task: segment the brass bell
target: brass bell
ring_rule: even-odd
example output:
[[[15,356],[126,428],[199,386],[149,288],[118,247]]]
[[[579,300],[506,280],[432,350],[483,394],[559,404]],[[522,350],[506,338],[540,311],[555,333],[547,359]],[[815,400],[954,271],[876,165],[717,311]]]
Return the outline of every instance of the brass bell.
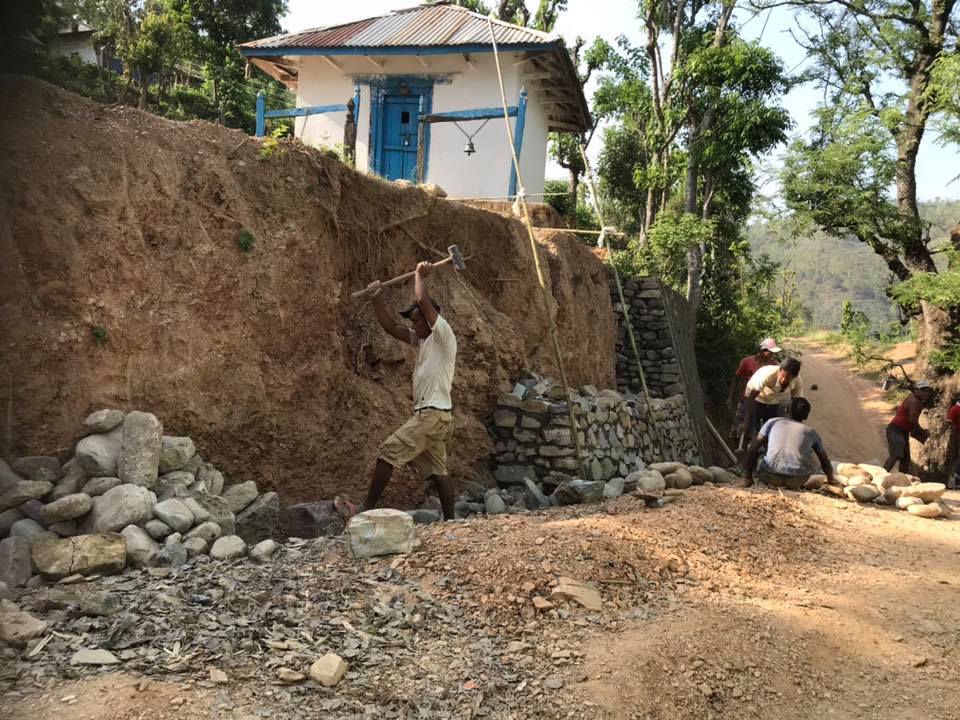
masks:
[[[476,152],[472,139],[468,139],[463,151],[468,157]]]

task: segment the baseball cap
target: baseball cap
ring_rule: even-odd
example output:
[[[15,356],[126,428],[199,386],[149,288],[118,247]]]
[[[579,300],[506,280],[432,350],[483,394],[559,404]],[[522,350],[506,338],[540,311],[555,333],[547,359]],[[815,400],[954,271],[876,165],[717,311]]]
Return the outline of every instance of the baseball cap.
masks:
[[[399,314],[406,319],[409,319],[413,311],[418,308],[418,303],[415,301],[405,308],[399,311]],[[435,300],[431,299],[435,309],[436,309],[437,313],[440,313],[441,307]]]
[[[923,389],[932,389],[932,386],[930,382],[924,380],[920,380],[915,382],[914,386],[916,390]]]
[[[761,350],[766,350],[772,353],[778,353],[783,350],[778,346],[776,342],[772,337],[768,337],[761,342],[759,346]]]

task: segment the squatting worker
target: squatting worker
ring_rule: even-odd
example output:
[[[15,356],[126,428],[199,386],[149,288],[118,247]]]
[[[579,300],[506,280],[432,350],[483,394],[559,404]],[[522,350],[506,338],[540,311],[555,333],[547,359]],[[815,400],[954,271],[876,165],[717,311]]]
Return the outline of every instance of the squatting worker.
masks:
[[[372,480],[365,502],[358,510],[340,499],[338,510],[346,516],[376,507],[395,469],[413,462],[421,480],[435,483],[445,519],[454,519],[454,488],[447,469],[447,447],[453,431],[451,392],[457,352],[457,340],[451,327],[440,314],[440,306],[430,297],[426,280],[432,269],[431,262],[419,262],[415,272],[415,302],[398,314],[410,321],[409,327],[397,323],[385,306],[378,280],[368,285],[377,321],[388,334],[416,348],[417,357],[413,375],[413,416],[380,445]]]
[[[772,487],[784,486],[792,490],[799,490],[816,471],[815,458],[819,460],[819,465],[830,483],[833,479],[833,469],[819,434],[805,423],[810,414],[811,404],[806,398],[798,397],[791,401],[787,417],[774,418],[766,422],[749,445],[744,465],[748,483],[757,484],[754,477]],[[757,468],[757,458],[760,448],[765,445],[766,450]]]
[[[734,410],[738,410],[738,401],[743,397],[746,384],[756,371],[766,366],[778,364],[775,355],[783,351],[773,338],[768,337],[760,342],[758,353],[743,358],[738,365],[731,387],[728,400],[728,406]]]
[[[751,440],[767,420],[784,415],[784,406],[794,398],[803,397],[802,382],[800,376],[801,362],[794,358],[788,358],[781,362],[779,366],[765,366],[756,371],[748,382],[743,402],[742,418],[740,433],[748,433]]]
[[[923,443],[929,438],[929,432],[920,426],[920,416],[924,408],[932,403],[934,396],[933,388],[928,381],[917,381],[914,386],[914,391],[898,405],[895,415],[886,429],[886,437],[888,448],[888,457],[883,467],[889,472],[899,461],[899,472],[911,473],[910,436]]]

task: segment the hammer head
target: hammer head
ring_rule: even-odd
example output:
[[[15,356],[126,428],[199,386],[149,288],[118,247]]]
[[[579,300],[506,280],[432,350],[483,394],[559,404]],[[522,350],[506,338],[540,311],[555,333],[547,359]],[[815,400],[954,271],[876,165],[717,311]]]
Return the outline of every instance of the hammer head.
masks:
[[[455,270],[459,272],[465,269],[465,262],[461,252],[457,245],[452,245],[448,247],[448,252],[451,258],[451,262]]]

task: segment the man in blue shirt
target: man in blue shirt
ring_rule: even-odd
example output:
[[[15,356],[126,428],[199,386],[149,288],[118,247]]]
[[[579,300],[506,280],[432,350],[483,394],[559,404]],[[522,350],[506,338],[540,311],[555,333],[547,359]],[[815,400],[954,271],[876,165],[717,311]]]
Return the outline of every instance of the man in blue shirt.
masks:
[[[748,448],[744,467],[748,481],[754,485],[758,484],[754,477],[772,487],[786,487],[792,490],[800,490],[812,474],[816,473],[815,457],[818,461],[829,482],[833,480],[833,469],[818,433],[804,423],[810,414],[811,406],[809,401],[801,397],[792,399],[788,417],[768,419]],[[766,451],[757,467],[757,459],[760,450],[765,445]]]

